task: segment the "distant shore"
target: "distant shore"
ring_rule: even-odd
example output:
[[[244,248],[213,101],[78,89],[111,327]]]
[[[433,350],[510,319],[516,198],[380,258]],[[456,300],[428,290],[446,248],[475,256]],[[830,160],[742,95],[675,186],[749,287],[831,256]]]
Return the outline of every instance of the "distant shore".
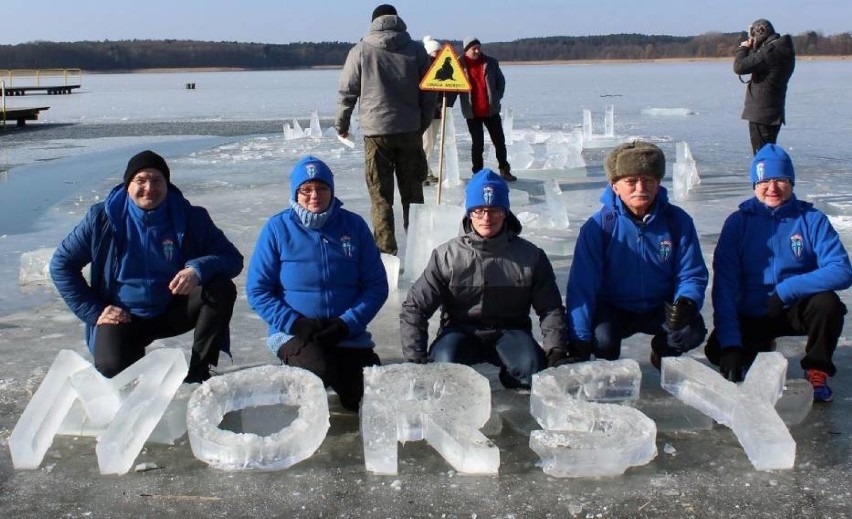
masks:
[[[615,64],[650,63],[677,63],[733,61],[733,56],[728,57],[703,58],[670,58],[648,59],[613,59],[581,60],[540,60],[518,61],[501,61],[501,65],[506,66],[572,65]],[[95,71],[83,71],[88,74],[141,73],[194,73],[217,72],[252,71],[291,70],[330,70],[341,69],[343,65],[339,66],[326,65],[311,67],[287,69],[260,69],[233,67],[166,68],[151,68],[127,70]],[[852,61],[852,56],[797,56],[797,61]]]

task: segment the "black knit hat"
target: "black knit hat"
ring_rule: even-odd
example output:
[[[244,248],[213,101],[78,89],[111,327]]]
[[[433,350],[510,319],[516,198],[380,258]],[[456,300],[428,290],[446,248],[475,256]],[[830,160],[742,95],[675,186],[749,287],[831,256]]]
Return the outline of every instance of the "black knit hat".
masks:
[[[397,11],[396,11],[395,7],[389,4],[381,4],[375,8],[372,14],[372,20],[374,20],[380,16],[389,15],[397,15]]]
[[[127,186],[131,181],[138,171],[147,168],[153,168],[159,170],[163,175],[166,181],[170,182],[170,170],[164,158],[150,150],[145,150],[133,156],[128,163],[124,175],[124,185]]]

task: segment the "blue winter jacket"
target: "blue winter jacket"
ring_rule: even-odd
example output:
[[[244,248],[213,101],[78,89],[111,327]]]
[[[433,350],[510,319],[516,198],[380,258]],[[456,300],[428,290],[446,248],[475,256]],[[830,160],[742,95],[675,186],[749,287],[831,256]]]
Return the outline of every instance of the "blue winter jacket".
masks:
[[[323,319],[338,317],[345,322],[349,330],[349,337],[341,342],[340,346],[369,348],[375,345],[365,327],[376,315],[388,297],[387,276],[375,241],[365,221],[358,215],[342,208],[342,203],[335,198],[333,202],[333,212],[323,226],[316,230],[305,227],[291,208],[271,216],[259,235],[249,267],[246,284],[248,303],[269,326],[269,347],[275,352],[279,346],[291,338],[293,324],[300,317]]]
[[[794,197],[773,210],[755,198],[747,199],[725,222],[715,249],[713,262],[714,280],[712,292],[715,329],[721,346],[737,346],[742,345],[738,322],[738,315],[755,317],[767,314],[767,300],[775,291],[787,307],[799,299],[821,292],[842,290],[852,285],[852,270],[848,255],[826,215],[809,204]]]
[[[126,250],[125,223],[128,197],[125,185],[119,184],[110,192],[105,201],[92,206],[83,219],[61,243],[55,251],[50,264],[51,275],[59,293],[69,307],[86,324],[85,337],[90,351],[94,353],[96,323],[104,308],[109,305],[118,305],[118,289],[117,276],[122,262],[138,259],[142,252]],[[172,220],[172,225],[177,235],[178,246],[187,266],[191,267],[198,273],[201,284],[217,276],[236,277],[243,269],[243,256],[211,219],[206,209],[191,205],[178,188],[169,183],[166,201]],[[226,333],[226,341],[219,345],[220,351],[229,352],[231,346]],[[81,270],[90,263],[90,283],[86,281]]]
[[[668,202],[666,189],[661,186],[651,212],[641,224],[633,219],[618,197],[608,184],[601,197],[603,208],[587,220],[579,232],[567,286],[567,301],[566,308],[570,340],[591,341],[594,336],[594,316],[598,302],[603,301],[619,309],[637,313],[647,312],[679,297],[686,297],[694,300],[699,310],[703,305],[708,278],[708,271],[703,259],[696,230],[691,217],[684,211]],[[606,214],[613,217],[612,223],[604,224]]]

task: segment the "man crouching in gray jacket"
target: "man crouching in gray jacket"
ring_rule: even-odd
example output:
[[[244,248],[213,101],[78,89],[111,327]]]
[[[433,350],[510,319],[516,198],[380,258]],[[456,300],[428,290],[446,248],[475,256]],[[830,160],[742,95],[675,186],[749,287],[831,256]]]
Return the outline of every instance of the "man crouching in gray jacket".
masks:
[[[562,301],[551,264],[543,250],[519,236],[522,225],[510,211],[508,184],[491,169],[483,169],[472,178],[466,189],[466,211],[460,235],[435,249],[424,272],[411,288],[402,307],[400,322],[403,354],[408,362],[452,362],[470,365],[487,362],[501,367],[499,380],[508,388],[530,387],[532,375],[547,366],[544,351],[532,336],[530,313],[531,306],[538,315],[546,349],[564,351],[567,340]],[[441,310],[440,327],[436,338],[427,354],[428,320],[440,306]]]

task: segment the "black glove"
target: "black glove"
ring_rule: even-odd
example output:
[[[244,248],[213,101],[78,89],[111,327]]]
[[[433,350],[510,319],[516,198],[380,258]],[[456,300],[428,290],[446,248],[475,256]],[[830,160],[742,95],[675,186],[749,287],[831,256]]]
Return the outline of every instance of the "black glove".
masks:
[[[349,336],[349,329],[345,322],[340,317],[324,320],[322,329],[313,336],[316,343],[323,347],[331,347],[336,345],[341,341],[345,339]]]
[[[552,367],[556,367],[566,363],[568,358],[567,352],[563,348],[559,347],[553,347],[548,351],[546,355],[547,363],[548,368]]]
[[[593,351],[595,346],[595,341],[573,341],[568,344],[569,353],[568,357],[560,364],[585,362],[590,360]]]
[[[307,345],[306,341],[295,336],[283,344],[277,351],[276,356],[285,364],[289,364],[288,359],[299,354],[303,348]]]
[[[406,361],[410,363],[419,364],[424,364],[428,363],[428,357],[425,352],[418,352],[418,353],[407,358]]]
[[[299,317],[294,323],[291,328],[291,334],[304,342],[309,342],[323,327],[321,319],[312,319],[303,317]]]
[[[770,296],[767,302],[767,313],[769,317],[774,319],[779,317],[783,314],[784,304],[777,292],[773,292]]]
[[[694,320],[697,313],[697,308],[696,304],[692,299],[685,297],[679,297],[674,304],[665,303],[665,311],[666,325],[669,331],[674,331],[679,330],[687,326]]]
[[[721,351],[719,366],[721,374],[728,380],[732,382],[741,382],[744,377],[744,368],[742,356],[741,346],[732,346],[728,347],[723,347]]]

